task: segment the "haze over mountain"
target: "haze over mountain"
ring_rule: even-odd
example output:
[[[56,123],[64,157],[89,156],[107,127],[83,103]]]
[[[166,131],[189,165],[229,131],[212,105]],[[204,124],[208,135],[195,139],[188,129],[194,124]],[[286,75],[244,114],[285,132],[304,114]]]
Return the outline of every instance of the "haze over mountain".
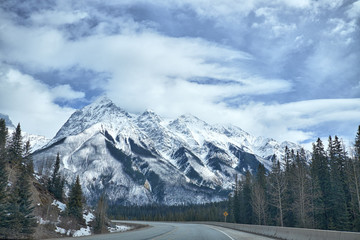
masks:
[[[96,200],[102,192],[105,192],[111,201],[123,204],[142,204],[159,203],[172,205],[177,204],[199,203],[224,200],[232,189],[235,174],[242,175],[247,169],[254,173],[260,162],[270,169],[274,153],[278,159],[282,159],[286,145],[291,149],[300,149],[300,146],[290,142],[279,143],[272,139],[252,136],[238,127],[231,125],[211,125],[191,115],[183,115],[175,119],[164,119],[150,109],[139,115],[128,113],[114,104],[110,99],[103,97],[91,104],[75,112],[61,128],[53,139],[41,149],[35,152],[33,157],[36,171],[46,175],[50,174],[56,154],[60,152],[61,162],[60,170],[68,182],[72,183],[78,174],[87,199],[91,202]]]

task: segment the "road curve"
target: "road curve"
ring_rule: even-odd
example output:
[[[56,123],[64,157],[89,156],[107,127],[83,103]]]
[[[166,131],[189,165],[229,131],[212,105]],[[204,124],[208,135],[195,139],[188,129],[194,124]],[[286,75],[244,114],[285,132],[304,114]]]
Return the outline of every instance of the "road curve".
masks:
[[[97,235],[85,237],[81,237],[79,240],[142,240],[193,240],[191,239],[200,240],[239,240],[237,239],[246,240],[266,240],[273,239],[234,230],[220,227],[201,224],[185,223],[163,222],[144,222],[140,221],[132,222],[130,223],[146,224],[150,226],[139,230],[117,233]],[[121,225],[122,221],[118,221],[119,225]]]

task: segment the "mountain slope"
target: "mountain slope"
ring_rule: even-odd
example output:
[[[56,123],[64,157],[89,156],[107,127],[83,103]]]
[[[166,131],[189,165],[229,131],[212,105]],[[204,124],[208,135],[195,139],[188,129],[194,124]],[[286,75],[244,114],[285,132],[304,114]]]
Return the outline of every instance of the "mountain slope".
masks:
[[[139,115],[130,114],[118,107],[107,98],[101,98],[93,103],[75,112],[46,146],[35,152],[33,156],[36,170],[44,174],[49,174],[56,155],[59,151],[62,160],[60,170],[70,184],[78,174],[87,199],[91,202],[96,201],[101,193],[105,191],[110,201],[125,204],[144,204],[157,203],[174,205],[178,204],[199,203],[222,200],[226,198],[232,187],[235,174],[242,174],[247,170],[255,172],[259,163],[263,163],[268,169],[271,165],[271,158],[274,153],[281,159],[284,152],[283,148],[285,143],[280,144],[274,140],[254,137],[235,126],[227,126],[211,125],[191,115],[183,115],[173,120],[163,119],[150,109]],[[291,143],[286,143],[297,149],[301,147]]]

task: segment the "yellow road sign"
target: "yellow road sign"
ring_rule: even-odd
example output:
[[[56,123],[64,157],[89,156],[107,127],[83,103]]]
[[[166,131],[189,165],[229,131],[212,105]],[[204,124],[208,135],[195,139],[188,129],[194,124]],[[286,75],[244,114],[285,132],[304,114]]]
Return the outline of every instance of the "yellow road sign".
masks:
[[[228,214],[226,211],[223,213],[225,217],[229,215]]]

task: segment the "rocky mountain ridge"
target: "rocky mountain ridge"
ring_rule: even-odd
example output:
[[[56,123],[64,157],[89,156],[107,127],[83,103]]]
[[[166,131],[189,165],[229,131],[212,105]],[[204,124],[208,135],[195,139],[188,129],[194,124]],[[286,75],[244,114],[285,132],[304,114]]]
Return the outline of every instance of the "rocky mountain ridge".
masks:
[[[174,120],[164,119],[150,109],[139,115],[128,113],[114,104],[110,99],[103,97],[91,104],[75,112],[47,145],[34,153],[35,169],[39,172],[50,174],[52,162],[59,151],[62,161],[60,170],[68,182],[72,183],[74,178],[79,174],[86,198],[91,202],[96,201],[101,192],[105,192],[111,201],[123,204],[136,204],[140,205],[157,203],[171,205],[178,204],[201,203],[225,199],[232,188],[235,174],[243,175],[247,169],[255,173],[259,163],[264,164],[266,168],[270,168],[274,154],[281,160],[286,145],[291,149],[300,149],[300,146],[289,142],[279,143],[272,139],[257,137],[252,136],[236,126],[228,125],[211,125],[191,115],[183,115]]]

